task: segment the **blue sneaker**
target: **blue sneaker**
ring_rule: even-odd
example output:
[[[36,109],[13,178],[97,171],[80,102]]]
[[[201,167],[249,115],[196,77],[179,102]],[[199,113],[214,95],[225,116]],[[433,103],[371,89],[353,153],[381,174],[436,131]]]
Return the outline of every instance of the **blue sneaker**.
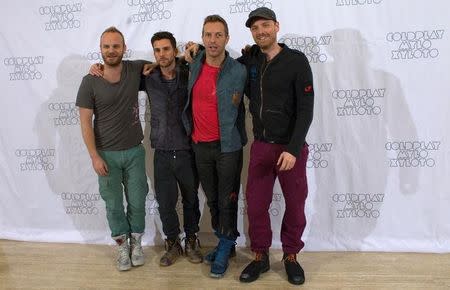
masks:
[[[214,262],[217,252],[217,248],[219,247],[215,247],[215,248],[206,254],[203,258],[203,262],[208,265],[212,264]],[[234,244],[233,247],[231,249],[229,256],[229,258],[235,257],[236,255],[236,248]]]
[[[234,240],[227,239],[223,237],[221,237],[218,246],[215,248],[217,249],[213,263],[211,265],[210,276],[214,278],[222,278],[224,275],[228,267],[228,262],[232,247],[236,244]]]

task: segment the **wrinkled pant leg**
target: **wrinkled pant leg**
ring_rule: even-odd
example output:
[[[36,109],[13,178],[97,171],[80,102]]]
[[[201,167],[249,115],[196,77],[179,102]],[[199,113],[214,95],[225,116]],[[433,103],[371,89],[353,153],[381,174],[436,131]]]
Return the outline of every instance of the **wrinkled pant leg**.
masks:
[[[306,171],[306,164],[308,156],[308,148],[306,143],[297,157],[295,165],[291,170],[278,172],[280,184],[284,196],[286,207],[283,218],[281,229],[281,240],[284,253],[292,254],[296,254],[304,247],[304,243],[301,239],[303,233],[306,226],[305,206],[308,190]]]
[[[145,164],[145,150],[142,144],[141,144],[130,149],[123,151],[124,168],[123,172],[124,178],[124,188],[127,201],[127,217],[132,233],[143,233],[145,229],[145,211],[146,197],[148,192],[148,188]]]
[[[155,193],[155,197],[158,203],[158,210],[161,221],[164,234],[171,240],[176,239],[180,233],[180,225],[177,210],[176,212],[176,207],[178,200],[178,188],[173,164],[175,161],[173,157],[174,152],[155,150],[154,159],[154,171]]]
[[[272,201],[273,193],[273,188],[276,177],[274,165],[276,162],[276,154],[272,152],[270,144],[255,140],[251,146],[250,155],[250,159],[248,171],[248,177],[246,189],[247,212],[248,218],[248,231],[251,243],[251,250],[255,252],[267,252],[271,245],[272,241],[272,235],[270,217],[268,210]]]

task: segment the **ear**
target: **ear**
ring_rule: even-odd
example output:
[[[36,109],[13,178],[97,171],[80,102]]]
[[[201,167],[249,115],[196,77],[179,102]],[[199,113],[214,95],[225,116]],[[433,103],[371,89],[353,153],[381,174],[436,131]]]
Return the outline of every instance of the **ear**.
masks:
[[[279,22],[275,22],[275,28],[276,32],[279,32]]]
[[[225,44],[228,44],[228,42],[230,38],[229,33],[226,38],[226,40]]]

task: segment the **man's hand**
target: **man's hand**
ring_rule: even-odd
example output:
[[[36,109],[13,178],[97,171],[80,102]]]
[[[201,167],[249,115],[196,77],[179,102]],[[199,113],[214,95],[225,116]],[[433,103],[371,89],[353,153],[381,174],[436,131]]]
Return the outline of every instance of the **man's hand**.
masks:
[[[281,171],[289,170],[293,168],[295,164],[296,160],[296,157],[293,155],[287,152],[282,152],[280,155],[279,160],[278,158],[277,166],[280,166],[279,169]]]
[[[185,61],[189,63],[193,63],[193,59],[197,53],[199,49],[199,44],[189,41],[185,46],[184,57]]]
[[[244,55],[250,52],[250,50],[252,46],[247,44],[244,48],[241,49],[242,56],[243,55]]]
[[[98,155],[92,157],[92,164],[95,171],[98,175],[102,176],[106,176],[108,173],[108,168],[106,162]]]
[[[142,72],[143,75],[147,76],[159,65],[156,63],[146,63],[148,64],[144,64]]]
[[[89,72],[91,75],[99,77],[103,77],[104,69],[104,68],[103,64],[99,63],[98,63],[91,65]]]

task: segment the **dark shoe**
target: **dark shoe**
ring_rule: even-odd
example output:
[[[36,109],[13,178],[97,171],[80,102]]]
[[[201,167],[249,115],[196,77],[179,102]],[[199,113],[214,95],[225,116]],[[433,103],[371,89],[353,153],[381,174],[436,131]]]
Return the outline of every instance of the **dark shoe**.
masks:
[[[217,247],[214,248],[214,249],[207,253],[204,257],[203,262],[208,265],[212,264],[214,262],[217,252]],[[235,257],[236,255],[236,249],[234,244],[230,252],[229,258]]]
[[[194,236],[189,236],[184,239],[185,241],[185,254],[189,262],[197,264],[197,263],[201,263],[203,261],[203,257],[200,251],[200,244],[199,240],[196,235],[192,235]]]
[[[283,260],[286,272],[288,277],[288,281],[292,284],[296,285],[300,285],[304,283],[305,282],[305,278],[304,271],[296,259],[296,254],[284,254],[283,256]]]
[[[183,255],[183,250],[179,240],[178,238],[174,240],[168,239],[166,239],[166,251],[160,260],[160,266],[169,266],[173,264],[178,258],[179,256]]]
[[[214,278],[222,278],[224,275],[228,267],[228,262],[231,250],[232,247],[235,246],[235,241],[222,237],[219,242],[216,253],[214,261],[211,265],[210,276]]]
[[[270,265],[269,258],[267,253],[263,252],[264,253],[256,253],[255,259],[247,265],[247,266],[242,272],[239,278],[240,281],[248,283],[257,280],[261,274],[266,272],[270,269]]]

